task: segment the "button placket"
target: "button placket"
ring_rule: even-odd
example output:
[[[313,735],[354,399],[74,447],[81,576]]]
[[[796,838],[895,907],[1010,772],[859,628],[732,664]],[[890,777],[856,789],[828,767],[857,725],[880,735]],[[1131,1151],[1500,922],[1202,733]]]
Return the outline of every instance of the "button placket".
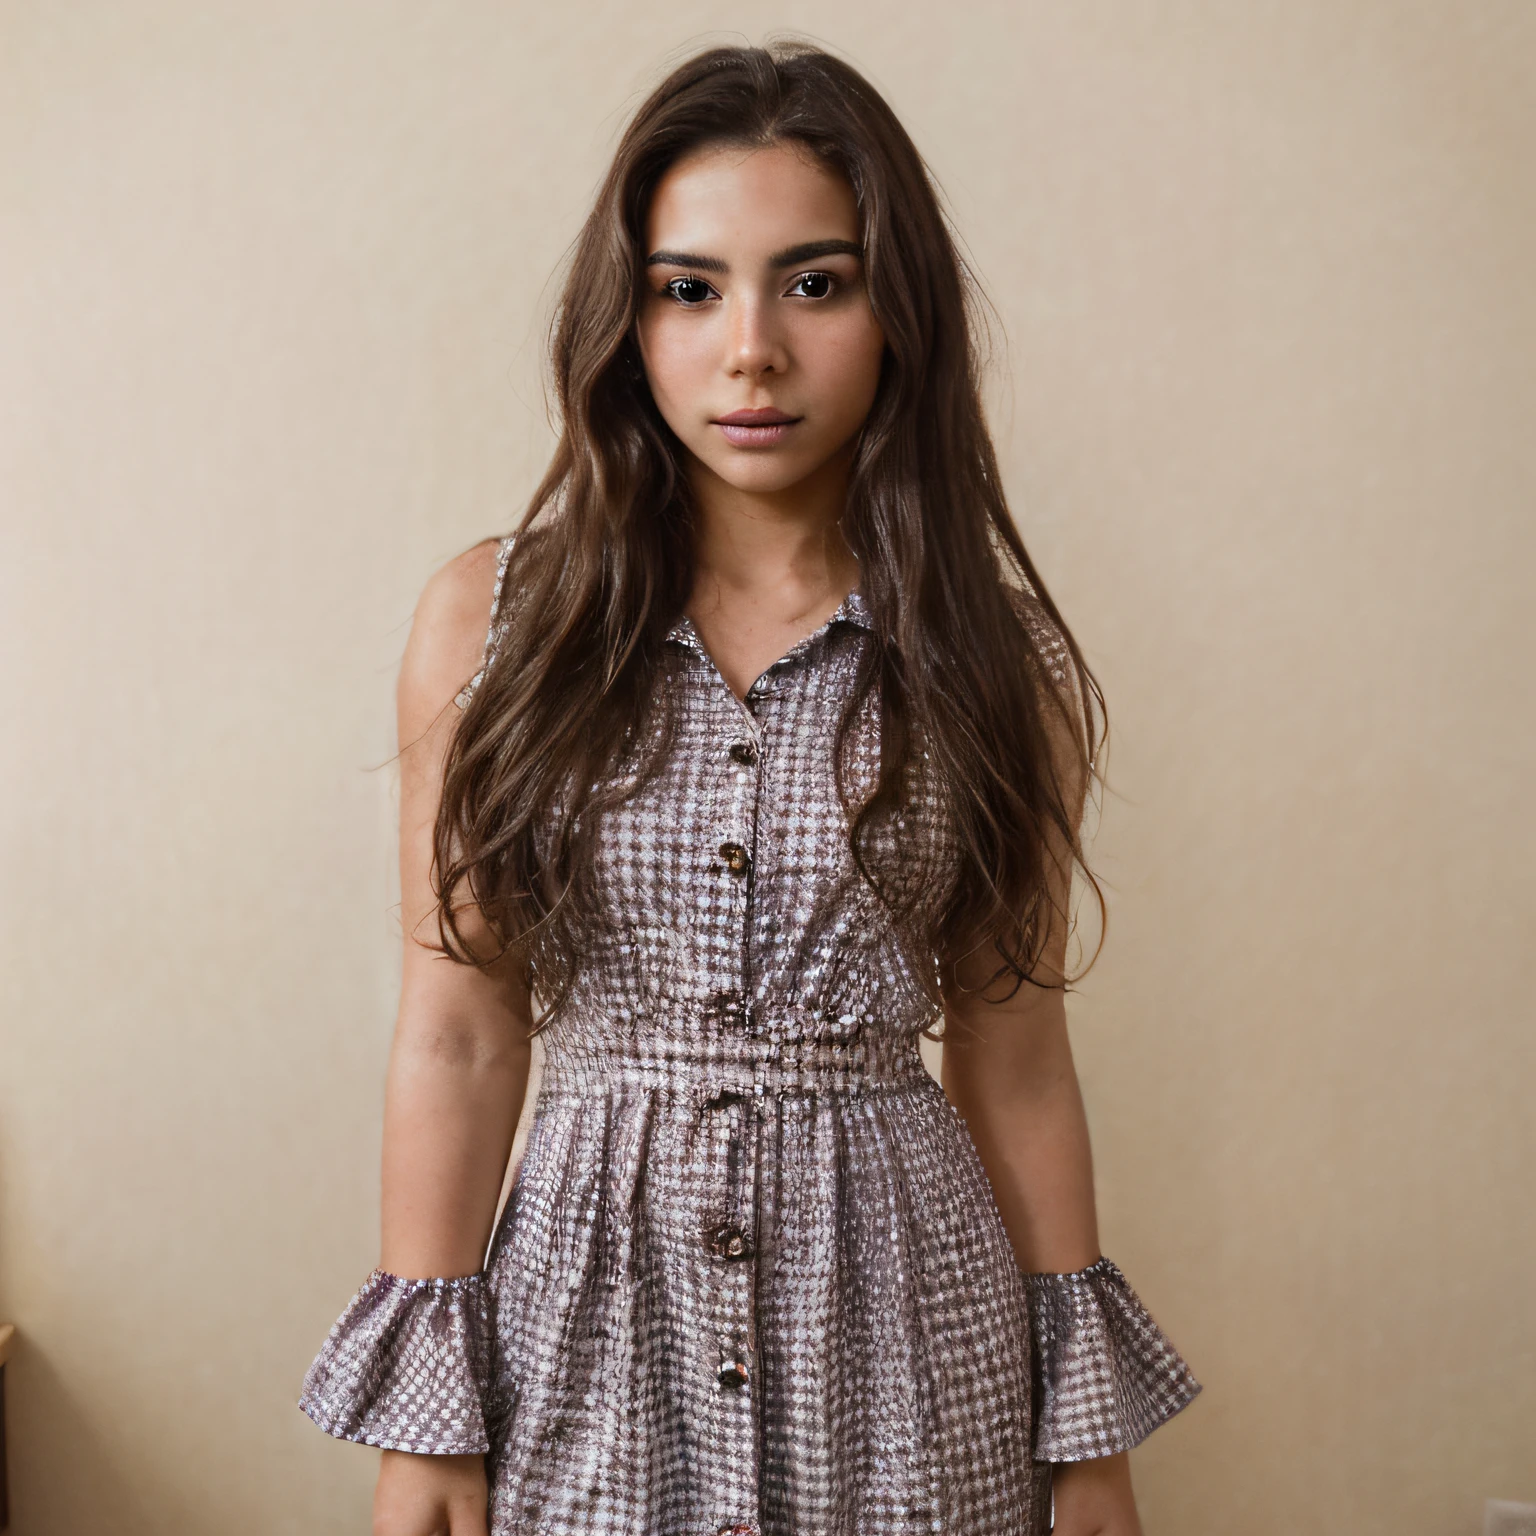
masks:
[[[752,940],[757,832],[761,786],[760,770],[764,755],[762,726],[749,709],[751,697],[765,685],[766,676],[756,681],[744,701],[728,690],[723,689],[720,744],[727,764],[721,804],[727,818],[721,830],[726,834],[714,853],[726,878],[738,882],[739,907],[733,899],[733,908],[739,915],[737,954],[730,985],[719,994],[718,1016],[725,1027],[753,1033],[756,1023],[752,1006]]]
[[[761,1397],[757,1331],[757,1205],[760,1186],[761,1103],[750,1081],[742,1080],[742,1094],[728,1093],[710,1105],[723,1140],[724,1183],[713,1191],[700,1239],[709,1273],[715,1336],[704,1368],[712,1371],[721,1436],[733,1448],[732,1461],[749,1479],[725,1494],[723,1514],[731,1513],[737,1497],[756,1501]],[[762,729],[752,705],[768,688],[755,685],[745,702],[733,695],[718,716],[721,783],[719,841],[714,851],[719,879],[726,881],[734,952],[727,971],[719,976],[711,1010],[717,1028],[739,1048],[743,1036],[753,1034],[753,934],[757,839],[764,746]],[[738,1516],[721,1529],[756,1533],[756,1523]]]
[[[751,1261],[753,1246],[749,1238],[760,1179],[757,1100],[745,1080],[739,1087],[724,1087],[703,1108],[713,1149],[707,1198],[711,1215],[698,1233],[712,1295],[713,1341],[703,1367],[711,1372],[719,1420],[716,1432],[727,1452],[733,1477],[719,1488],[727,1529],[749,1519],[758,1494],[758,1428],[760,1404],[756,1330],[756,1267]]]

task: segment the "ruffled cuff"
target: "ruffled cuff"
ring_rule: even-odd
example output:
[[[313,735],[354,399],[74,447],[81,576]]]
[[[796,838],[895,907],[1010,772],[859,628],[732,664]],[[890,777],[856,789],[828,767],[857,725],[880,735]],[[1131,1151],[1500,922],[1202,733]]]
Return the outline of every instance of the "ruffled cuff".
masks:
[[[489,1449],[484,1406],[489,1386],[494,1332],[489,1297],[481,1274],[445,1279],[406,1279],[375,1269],[343,1312],[305,1376],[299,1406],[320,1428],[337,1437],[381,1447],[420,1453],[484,1453]]]
[[[1151,1318],[1119,1269],[1105,1257],[1081,1270],[1066,1274],[1026,1273],[1034,1349],[1036,1419],[1034,1456],[1039,1461],[1068,1462],[1115,1454],[1135,1445],[1192,1400],[1201,1388],[1182,1358]]]

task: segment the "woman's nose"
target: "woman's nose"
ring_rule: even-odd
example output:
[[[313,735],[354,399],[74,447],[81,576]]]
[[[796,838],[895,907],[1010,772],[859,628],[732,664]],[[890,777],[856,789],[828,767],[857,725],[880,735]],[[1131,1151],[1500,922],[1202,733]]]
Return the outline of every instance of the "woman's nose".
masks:
[[[728,306],[726,359],[729,371],[734,375],[755,375],[769,371],[784,372],[788,359],[784,338],[777,323],[772,303],[753,296],[735,300]]]

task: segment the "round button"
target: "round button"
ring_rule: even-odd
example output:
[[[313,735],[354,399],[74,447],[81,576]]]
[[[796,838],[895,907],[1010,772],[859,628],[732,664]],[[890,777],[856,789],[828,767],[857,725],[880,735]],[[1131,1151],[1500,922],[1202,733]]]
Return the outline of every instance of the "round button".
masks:
[[[729,747],[729,756],[736,763],[747,766],[754,764],[757,760],[757,751],[754,745],[749,741],[736,741]]]
[[[729,1259],[742,1258],[750,1252],[750,1243],[741,1228],[733,1224],[725,1224],[715,1229],[710,1240],[710,1246],[717,1255]]]
[[[748,1368],[746,1362],[738,1360],[726,1360],[721,1363],[718,1374],[720,1383],[724,1386],[732,1388],[740,1388],[746,1385],[748,1378]]]
[[[747,850],[741,845],[733,841],[726,841],[720,845],[719,855],[731,873],[740,874],[745,871],[748,861]]]

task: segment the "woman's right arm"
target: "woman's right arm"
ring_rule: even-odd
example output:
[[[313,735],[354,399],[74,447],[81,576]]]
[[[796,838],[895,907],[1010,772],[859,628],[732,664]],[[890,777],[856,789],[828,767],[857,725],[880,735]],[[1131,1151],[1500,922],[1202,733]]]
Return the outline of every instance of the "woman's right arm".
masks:
[[[495,579],[496,545],[491,541],[467,551],[433,575],[419,599],[399,677],[401,919],[404,933],[402,992],[387,1075],[382,1166],[382,1270],[404,1278],[471,1276],[481,1269],[526,1089],[530,1062],[531,1001],[509,957],[485,970],[455,961],[429,945],[441,943],[430,876],[445,753],[461,714],[453,698],[481,662]],[[385,1449],[375,1499],[374,1536],[483,1536],[487,1528],[485,1468],[481,1454],[436,1455]],[[460,913],[461,930],[478,951],[490,935],[477,910]]]

